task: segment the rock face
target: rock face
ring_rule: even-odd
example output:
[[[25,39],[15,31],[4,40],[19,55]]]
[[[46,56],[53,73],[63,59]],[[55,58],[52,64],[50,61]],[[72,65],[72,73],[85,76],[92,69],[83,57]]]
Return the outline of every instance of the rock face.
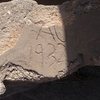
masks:
[[[61,5],[50,5],[52,6],[42,5],[38,4],[36,1],[32,0],[13,0],[13,1],[2,3],[0,5],[0,60],[0,76],[1,84],[0,89],[5,88],[1,81],[8,80],[16,80],[25,81],[42,82],[60,78],[66,76],[66,75],[71,73],[78,69],[80,67],[87,65],[100,65],[100,37],[99,32],[100,34],[100,27],[99,29],[100,24],[99,19],[100,21],[100,4],[99,0],[75,0],[67,1]],[[5,92],[3,91],[4,92],[0,92],[1,94]]]

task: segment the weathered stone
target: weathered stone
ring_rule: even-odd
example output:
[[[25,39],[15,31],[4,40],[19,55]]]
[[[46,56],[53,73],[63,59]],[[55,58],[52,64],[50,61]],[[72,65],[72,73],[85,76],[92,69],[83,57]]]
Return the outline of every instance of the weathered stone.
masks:
[[[86,0],[84,2],[80,0],[74,0],[68,1],[59,6],[57,5],[53,5],[49,6],[39,5],[33,0],[13,0],[13,1],[6,3],[1,3],[0,6],[0,24],[1,22],[0,29],[1,34],[0,37],[0,64],[1,68],[0,73],[0,79],[1,81],[8,80],[16,80],[27,81],[25,80],[36,82],[42,82],[60,78],[72,73],[80,67],[87,65],[100,65],[100,35],[99,37],[100,29],[99,30],[100,21],[99,23],[100,17],[100,4],[99,0],[96,1]],[[0,89],[2,90],[2,86]]]

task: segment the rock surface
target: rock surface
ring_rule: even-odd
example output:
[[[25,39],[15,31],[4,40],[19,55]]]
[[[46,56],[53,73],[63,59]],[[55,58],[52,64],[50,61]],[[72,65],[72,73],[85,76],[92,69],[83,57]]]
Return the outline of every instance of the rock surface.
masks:
[[[20,84],[21,86],[17,85],[20,83],[16,82],[5,82],[5,83],[7,90],[5,94],[1,96],[0,95],[0,100],[67,100],[65,99],[76,100],[78,99],[83,100],[99,100],[100,96],[100,86],[99,88],[100,82],[100,67],[92,66],[88,67],[88,66],[81,68],[72,74],[66,77],[61,79],[62,80],[58,80],[50,82],[40,84],[36,85],[32,85],[29,86],[29,83],[27,84],[29,87],[25,91],[25,88],[23,89],[22,87],[26,87]],[[22,88],[22,90],[20,89]]]
[[[98,0],[75,0],[67,1],[61,5],[53,5],[49,6],[45,5],[39,5],[36,1],[32,0],[11,0],[13,1],[2,3],[0,5],[0,59],[0,77],[1,83],[5,80],[15,80],[39,82],[50,81],[48,80],[58,79],[67,75],[73,72],[79,68],[79,67],[87,65],[100,65],[100,37],[99,32],[100,34],[100,27],[99,29],[100,24],[99,19],[100,21],[100,1]],[[2,91],[2,87],[0,87],[1,89]]]

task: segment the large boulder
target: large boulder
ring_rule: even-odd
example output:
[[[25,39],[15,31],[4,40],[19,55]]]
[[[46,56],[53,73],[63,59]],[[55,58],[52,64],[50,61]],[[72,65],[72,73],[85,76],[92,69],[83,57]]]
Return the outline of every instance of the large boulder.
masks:
[[[61,5],[42,5],[33,0],[14,0],[9,2],[0,4],[0,59],[0,82],[1,80],[0,88],[0,92],[2,95],[5,91],[5,88],[3,83],[1,83],[5,80],[10,80],[15,81],[17,80],[24,81],[43,82],[58,79],[70,74],[75,71],[79,68],[86,65],[100,65],[100,37],[99,32],[100,34],[100,27],[99,29],[100,23],[100,4],[99,0],[75,0],[67,1]]]

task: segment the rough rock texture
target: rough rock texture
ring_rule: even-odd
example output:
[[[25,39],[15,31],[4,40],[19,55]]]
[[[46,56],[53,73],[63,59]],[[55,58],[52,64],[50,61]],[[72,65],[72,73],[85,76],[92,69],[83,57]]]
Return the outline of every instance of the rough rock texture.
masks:
[[[99,100],[100,96],[100,67],[93,66],[89,67],[88,66],[81,68],[75,72],[71,74],[72,75],[66,77],[59,80],[54,81],[40,84],[34,86],[34,85],[29,86],[29,85],[29,83],[27,84],[28,88],[26,91],[25,88],[25,86],[20,83],[21,84],[21,86],[17,85],[20,84],[17,82],[5,82],[5,83],[7,90],[5,94],[1,96],[0,95],[0,100]],[[22,88],[23,86],[24,88]],[[20,88],[20,92],[19,90]]]
[[[25,81],[42,82],[60,78],[66,76],[66,75],[71,73],[78,69],[79,67],[87,65],[100,65],[100,34],[99,36],[100,30],[99,26],[100,24],[100,1],[98,0],[71,0],[66,2],[61,5],[55,5],[49,6],[39,5],[33,0],[14,0],[9,2],[0,4],[0,59],[0,78],[1,84],[0,89],[4,88],[2,81],[7,80],[16,80]],[[3,91],[2,93],[0,90],[1,94],[5,92]]]

